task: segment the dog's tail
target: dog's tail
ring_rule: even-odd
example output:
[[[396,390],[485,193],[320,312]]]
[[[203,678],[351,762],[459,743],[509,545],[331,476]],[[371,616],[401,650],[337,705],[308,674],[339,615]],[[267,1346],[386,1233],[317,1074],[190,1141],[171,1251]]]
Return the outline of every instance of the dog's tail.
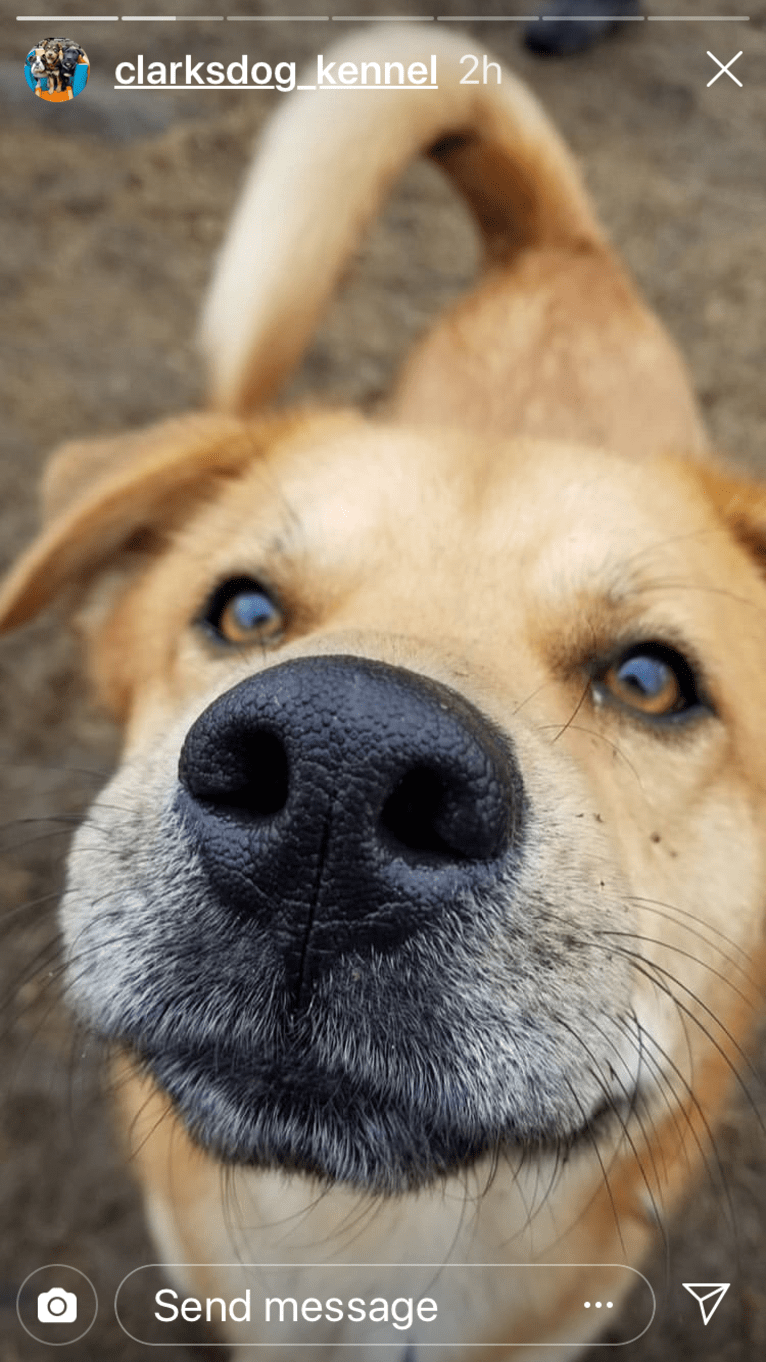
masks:
[[[217,266],[203,314],[200,340],[207,360],[211,404],[232,413],[252,409],[272,394],[299,360],[356,244],[400,170],[418,154],[427,152],[442,165],[468,201],[483,234],[488,260],[495,265],[509,261],[522,247],[603,244],[604,239],[573,158],[534,97],[521,82],[467,38],[461,41],[435,24],[431,28],[387,27],[340,44],[322,64],[327,74],[320,88],[299,89],[273,119],[248,177]],[[384,83],[388,63],[389,84],[382,88],[349,88],[343,77]]]

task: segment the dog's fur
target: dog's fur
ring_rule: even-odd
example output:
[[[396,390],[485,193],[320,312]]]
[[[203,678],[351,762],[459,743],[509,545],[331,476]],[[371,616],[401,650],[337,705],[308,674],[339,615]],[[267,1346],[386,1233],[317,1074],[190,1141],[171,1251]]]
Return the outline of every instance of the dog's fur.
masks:
[[[712,459],[681,360],[606,244],[570,156],[532,97],[506,72],[501,87],[461,87],[460,46],[443,33],[387,33],[392,61],[439,53],[439,91],[296,96],[275,118],[241,200],[204,313],[211,409],[133,435],[63,446],[47,475],[45,530],[7,579],[0,602],[3,627],[20,625],[65,591],[74,600],[98,693],[126,729],[123,761],[75,840],[62,912],[71,988],[82,1016],[121,1049],[120,1104],[156,1237],[167,1262],[473,1263],[446,1305],[451,1349],[432,1349],[434,1359],[500,1357],[499,1341],[547,1342],[556,1358],[572,1357],[604,1320],[582,1310],[592,1263],[640,1262],[663,1211],[676,1203],[696,1165],[761,997],[766,849],[765,494]],[[405,161],[429,148],[473,208],[487,248],[484,279],[418,346],[384,414],[259,412],[296,363],[361,231]],[[361,862],[338,866],[336,823],[359,817],[355,782],[380,734],[359,729],[354,695],[373,695],[381,730],[411,709],[413,750],[442,710],[442,748],[477,727],[506,830],[450,890],[436,851],[409,863],[406,831],[392,862],[424,885],[396,919],[397,938],[367,945]],[[324,833],[290,902],[272,898],[236,816],[241,855],[213,870],[199,822],[206,792],[189,791],[190,748],[234,697],[263,694],[275,712],[292,698],[307,725],[329,725],[299,800],[321,800]],[[199,622],[207,600],[225,579],[259,580],[280,606],[252,647],[228,646]],[[676,661],[685,703],[654,717],[619,686],[619,659],[643,654]],[[201,1294],[241,1290],[239,1268],[176,1268],[177,1279]],[[500,1290],[477,1264],[569,1263],[568,1272],[534,1277],[510,1266]],[[380,58],[382,39],[347,44],[337,60]],[[287,987],[289,942],[306,928],[299,972]],[[365,1294],[375,1269],[347,1269],[348,1294]],[[244,881],[257,911],[229,913]],[[345,909],[323,909],[323,876]],[[626,1274],[614,1272],[613,1299],[624,1293]],[[405,1296],[412,1268],[393,1273]]]

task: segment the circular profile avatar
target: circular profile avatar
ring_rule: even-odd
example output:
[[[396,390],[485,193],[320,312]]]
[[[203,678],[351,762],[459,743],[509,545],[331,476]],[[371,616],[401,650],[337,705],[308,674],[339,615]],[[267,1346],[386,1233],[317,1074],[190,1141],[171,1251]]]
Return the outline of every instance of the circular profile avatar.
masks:
[[[89,60],[83,49],[78,43],[66,38],[48,37],[35,44],[27,56],[25,66],[26,82],[38,97],[49,102],[64,102],[74,98],[85,88],[89,73]]]

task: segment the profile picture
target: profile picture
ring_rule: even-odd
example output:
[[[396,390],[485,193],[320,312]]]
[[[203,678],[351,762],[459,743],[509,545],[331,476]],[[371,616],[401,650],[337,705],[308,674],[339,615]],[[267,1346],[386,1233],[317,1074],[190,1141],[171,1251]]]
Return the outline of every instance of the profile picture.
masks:
[[[50,102],[64,102],[75,98],[85,87],[89,74],[89,60],[82,47],[76,42],[67,38],[46,37],[34,45],[27,56],[25,64],[25,76],[27,83],[37,97]]]

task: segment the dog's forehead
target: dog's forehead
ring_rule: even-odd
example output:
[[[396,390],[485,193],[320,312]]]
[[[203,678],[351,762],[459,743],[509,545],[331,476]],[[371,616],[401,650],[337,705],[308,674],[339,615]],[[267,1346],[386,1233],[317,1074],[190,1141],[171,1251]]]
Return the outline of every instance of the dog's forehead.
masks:
[[[531,592],[558,596],[592,588],[621,595],[666,571],[709,577],[710,537],[723,538],[721,523],[695,481],[694,470],[672,459],[652,459],[641,465],[600,450],[522,439],[498,445],[446,431],[411,432],[389,427],[366,427],[321,441],[280,448],[248,470],[239,486],[228,490],[222,511],[228,550],[265,534],[288,558],[291,552],[331,569],[385,561],[388,573],[410,572],[414,566],[466,569],[479,563],[505,574],[513,564]]]

